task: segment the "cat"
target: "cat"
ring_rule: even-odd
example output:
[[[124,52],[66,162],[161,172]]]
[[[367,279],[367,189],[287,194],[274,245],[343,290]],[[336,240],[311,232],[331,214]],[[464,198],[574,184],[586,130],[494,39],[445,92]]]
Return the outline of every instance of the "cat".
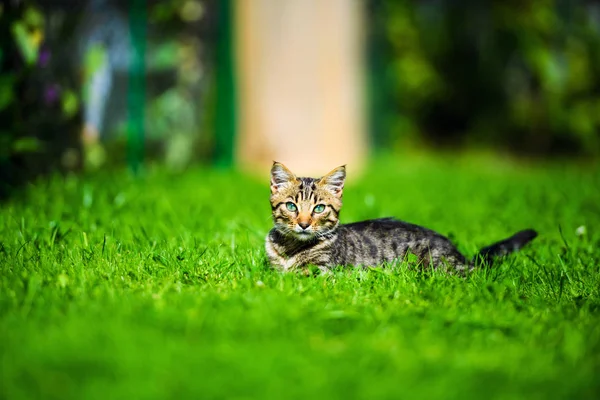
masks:
[[[272,267],[285,272],[304,269],[311,264],[326,272],[337,266],[355,266],[370,267],[405,259],[409,253],[416,256],[420,265],[441,268],[445,271],[463,273],[473,270],[478,265],[490,265],[497,258],[518,250],[536,237],[538,233],[531,229],[520,231],[509,238],[484,248],[469,262],[446,237],[430,229],[391,218],[376,219],[346,224],[339,224],[346,170],[345,165],[336,168],[321,178],[296,177],[289,169],[279,162],[274,162],[271,169],[270,198],[274,226],[266,237],[266,252]]]

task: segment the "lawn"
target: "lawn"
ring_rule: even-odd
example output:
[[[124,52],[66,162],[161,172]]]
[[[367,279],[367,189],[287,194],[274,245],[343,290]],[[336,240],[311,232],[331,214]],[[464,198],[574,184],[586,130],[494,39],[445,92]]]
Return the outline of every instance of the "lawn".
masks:
[[[347,270],[312,277],[274,272],[267,267],[262,240],[271,226],[267,170],[261,179],[231,171],[196,168],[178,175],[153,167],[137,179],[124,172],[106,172],[80,177],[55,177],[32,184],[0,207],[0,398],[92,399],[225,398],[248,399],[451,398],[600,398],[600,176],[597,166],[562,163],[521,162],[476,156],[455,157],[412,156],[396,160],[385,156],[372,163],[361,177],[347,182],[342,222],[393,215],[449,235],[466,255],[472,256],[477,249],[525,228],[535,228],[541,235],[525,249],[488,270],[479,270],[466,278],[421,272],[402,264],[387,269]]]

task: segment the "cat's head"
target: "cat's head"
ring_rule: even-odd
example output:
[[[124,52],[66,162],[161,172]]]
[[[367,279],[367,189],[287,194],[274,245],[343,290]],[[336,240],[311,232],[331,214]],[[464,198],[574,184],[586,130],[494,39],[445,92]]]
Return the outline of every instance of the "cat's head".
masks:
[[[338,167],[319,179],[297,177],[281,163],[274,162],[271,171],[271,193],[270,200],[275,227],[278,231],[286,236],[291,236],[300,240],[310,240],[322,237],[335,230],[339,222],[339,214],[342,204],[342,194],[346,175],[345,166]]]

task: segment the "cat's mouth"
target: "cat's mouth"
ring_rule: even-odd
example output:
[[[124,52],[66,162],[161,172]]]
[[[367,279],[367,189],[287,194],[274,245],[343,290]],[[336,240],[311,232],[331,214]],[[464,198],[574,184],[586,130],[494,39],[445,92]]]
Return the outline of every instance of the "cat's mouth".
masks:
[[[314,232],[306,230],[296,230],[295,229],[294,234],[298,239],[303,240],[309,240],[313,238],[314,236]]]

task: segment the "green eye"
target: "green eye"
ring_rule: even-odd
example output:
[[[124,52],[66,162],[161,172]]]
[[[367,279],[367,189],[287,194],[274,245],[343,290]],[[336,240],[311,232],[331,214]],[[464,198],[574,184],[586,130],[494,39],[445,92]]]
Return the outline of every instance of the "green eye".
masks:
[[[325,205],[321,204],[319,204],[315,206],[313,210],[316,213],[322,213],[325,209]]]
[[[297,211],[297,206],[292,202],[288,202],[286,203],[286,207],[289,211],[293,212]]]

